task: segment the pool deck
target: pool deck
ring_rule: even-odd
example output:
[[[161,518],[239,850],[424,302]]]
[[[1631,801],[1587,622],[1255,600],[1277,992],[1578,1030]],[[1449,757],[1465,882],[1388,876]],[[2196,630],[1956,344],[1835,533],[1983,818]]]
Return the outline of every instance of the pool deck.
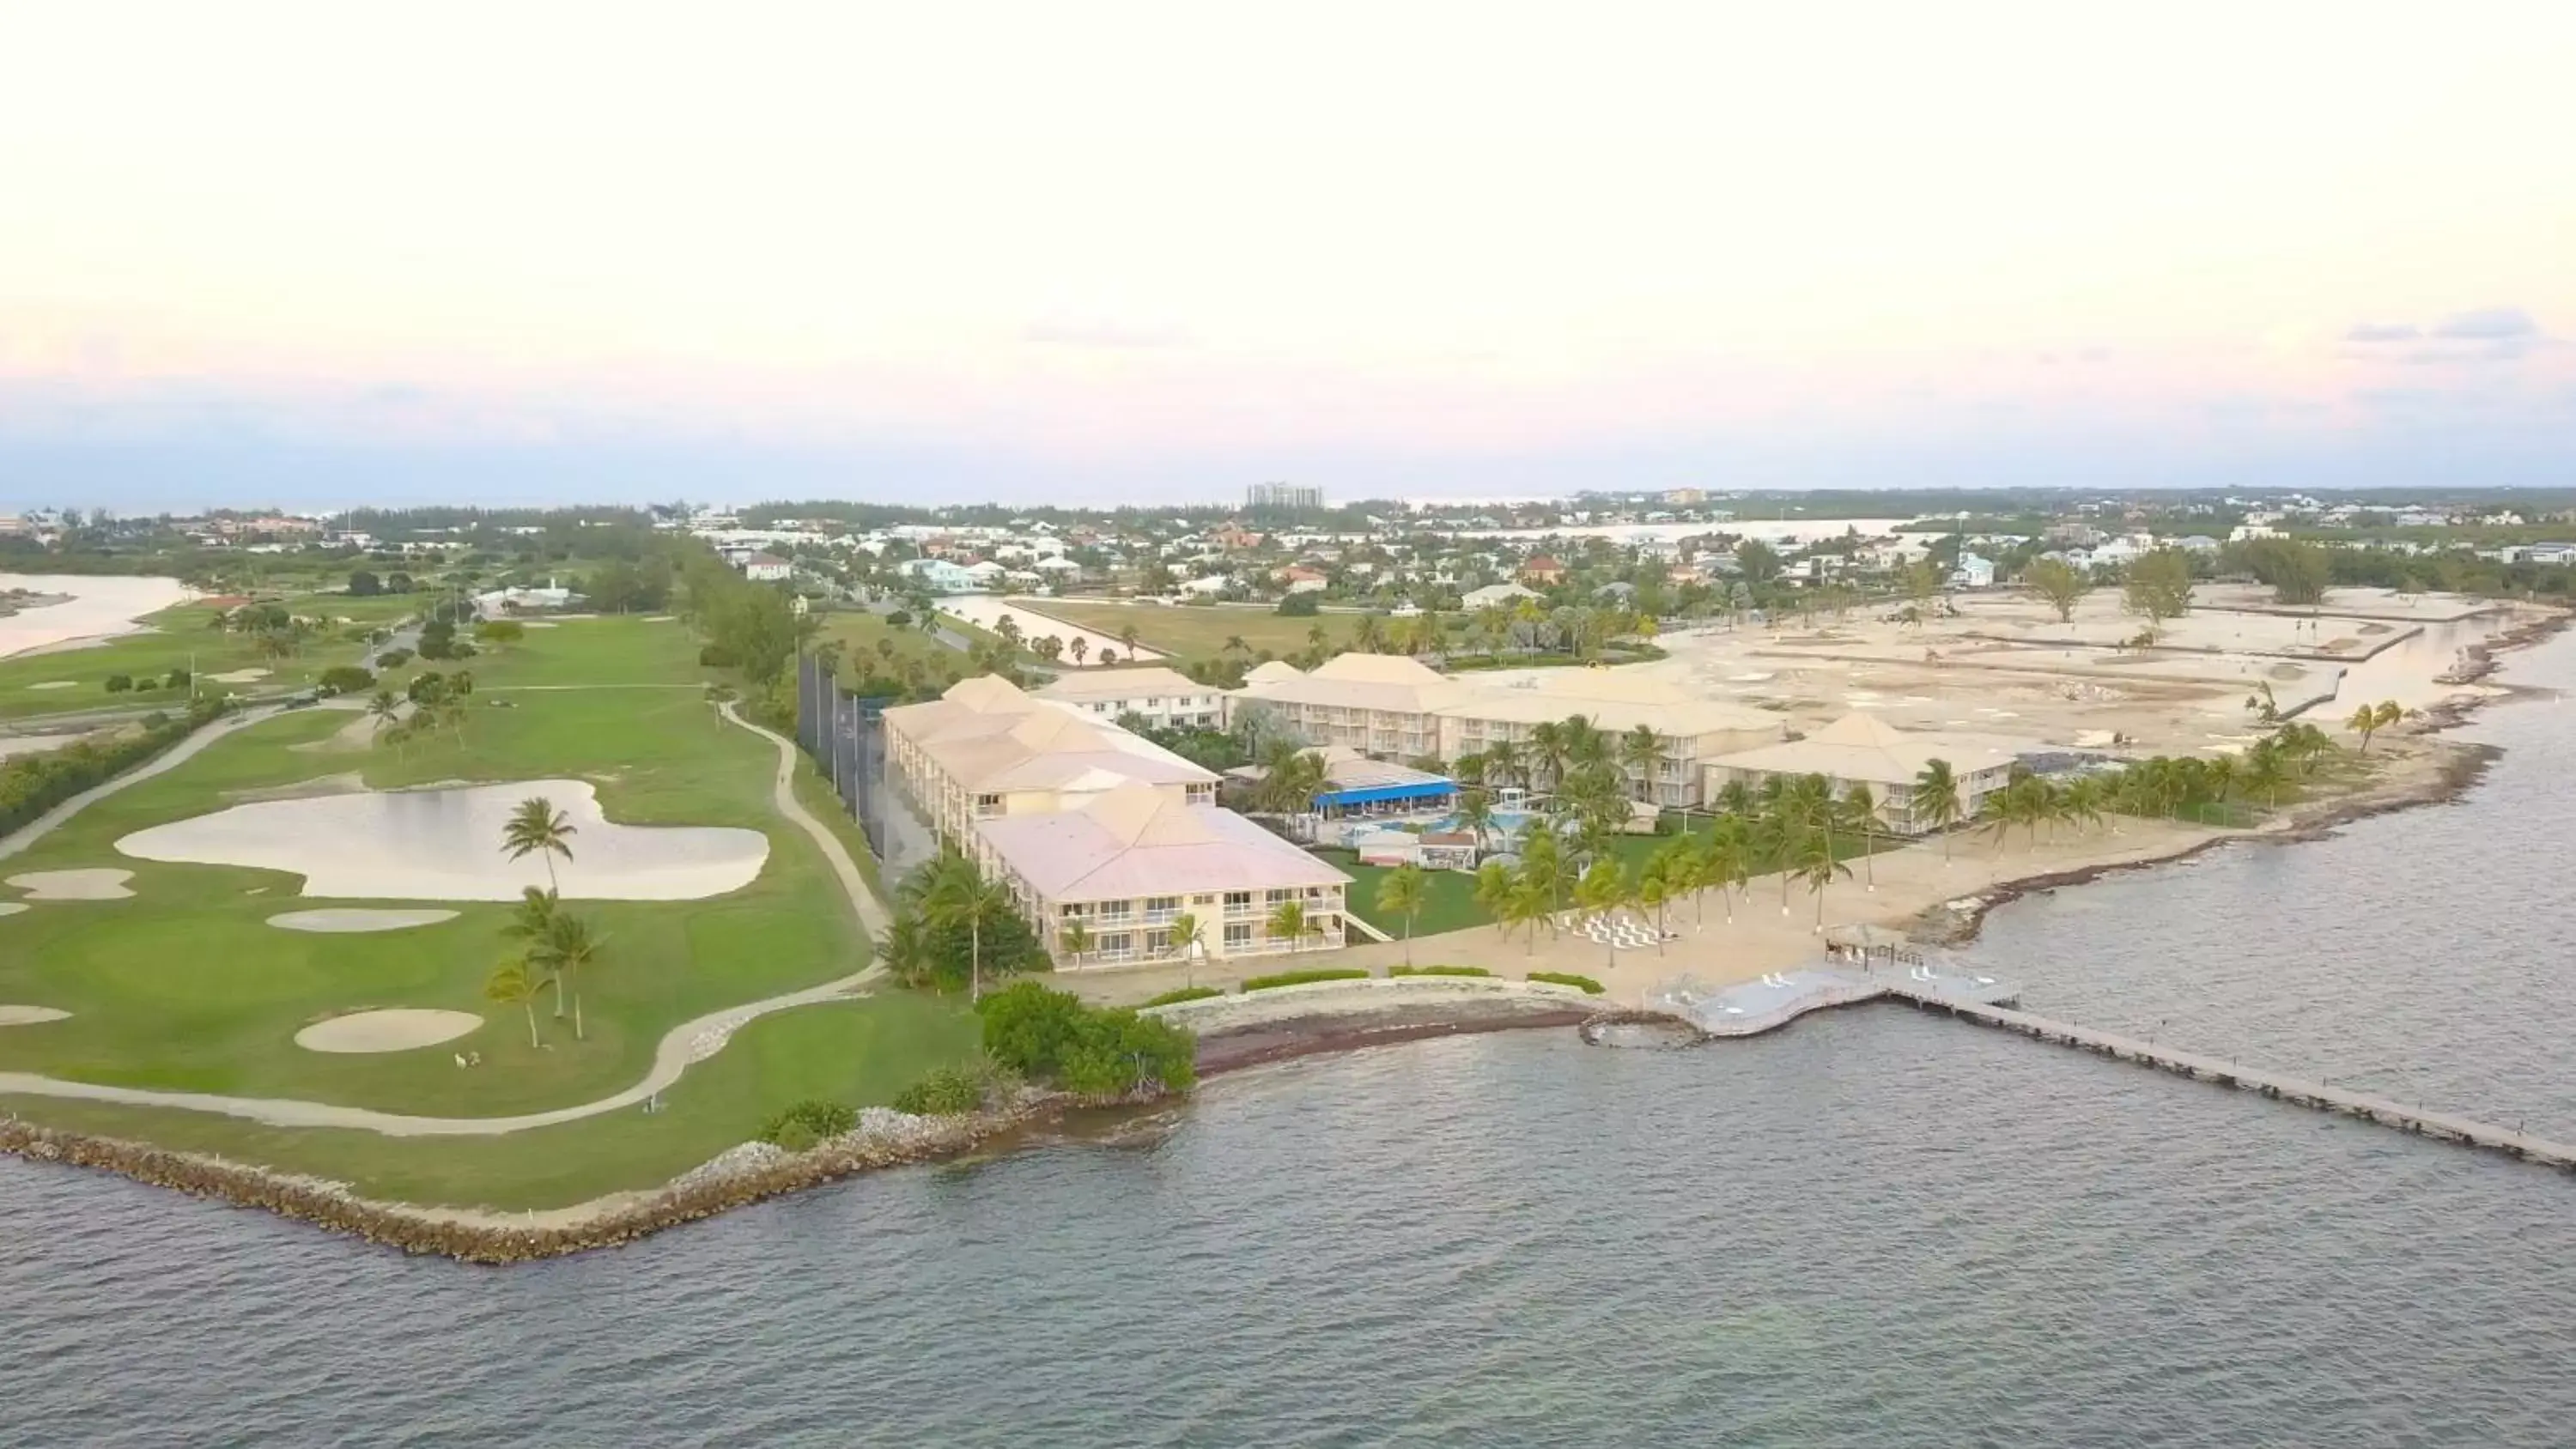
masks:
[[[1676,1015],[1710,1037],[1744,1037],[1780,1028],[1808,1012],[1895,996],[1921,1003],[1997,1006],[2016,1000],[2017,988],[1996,978],[1930,967],[1893,965],[1869,970],[1837,966],[1822,966],[1777,973],[1719,988],[1707,988],[1685,978],[1658,988],[1646,999],[1646,1008]]]

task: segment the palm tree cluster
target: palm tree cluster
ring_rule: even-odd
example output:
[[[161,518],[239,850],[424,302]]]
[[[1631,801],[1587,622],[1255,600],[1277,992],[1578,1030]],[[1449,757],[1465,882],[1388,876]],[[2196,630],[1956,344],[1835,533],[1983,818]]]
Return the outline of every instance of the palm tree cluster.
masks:
[[[926,927],[965,931],[969,941],[969,1000],[981,999],[986,933],[999,916],[1016,918],[1013,899],[1003,883],[987,877],[972,859],[949,847],[937,859],[907,878],[897,893],[899,908],[882,952],[889,969],[908,984],[921,984],[937,975],[934,944]]]
[[[1315,797],[1329,787],[1327,768],[1321,753],[1288,738],[1273,738],[1263,747],[1259,760],[1263,774],[1251,791],[1250,802],[1254,810],[1284,814],[1312,812]]]
[[[608,938],[595,932],[587,920],[563,909],[555,882],[554,857],[572,860],[571,838],[578,831],[565,814],[541,796],[523,800],[505,827],[502,853],[513,861],[535,853],[546,863],[549,888],[527,887],[503,933],[517,948],[498,964],[485,983],[484,997],[500,1004],[520,1004],[526,1012],[533,1046],[541,1045],[533,1003],[550,985],[555,993],[555,1018],[571,1015],[577,1041],[585,1036],[578,984],[580,976],[599,963]]]
[[[1525,655],[1543,652],[1563,652],[1590,659],[1605,646],[1624,639],[1649,644],[1657,633],[1653,616],[1616,608],[1562,607],[1548,610],[1536,599],[1521,599],[1513,606],[1491,605],[1469,614],[1461,636],[1468,653],[1498,657],[1504,649],[1513,649]]]
[[[393,746],[400,755],[414,742],[446,729],[460,745],[471,718],[469,703],[475,686],[472,671],[460,669],[448,675],[431,671],[415,677],[404,696],[380,688],[368,699],[367,714],[375,723],[373,741],[377,746]]]
[[[1455,776],[1470,788],[1520,786],[1530,790],[1582,796],[1585,792],[1618,800],[1652,800],[1668,742],[1645,723],[1624,732],[1605,732],[1579,713],[1559,722],[1547,722],[1534,726],[1526,743],[1498,739],[1481,752],[1462,756],[1456,763]]]

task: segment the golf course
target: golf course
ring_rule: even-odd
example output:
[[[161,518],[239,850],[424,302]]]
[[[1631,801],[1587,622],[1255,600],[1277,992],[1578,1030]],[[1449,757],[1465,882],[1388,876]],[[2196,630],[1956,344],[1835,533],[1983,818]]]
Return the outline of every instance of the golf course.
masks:
[[[0,1114],[343,1183],[368,1198],[435,1206],[544,1210],[656,1185],[753,1136],[783,1103],[806,1099],[878,1105],[930,1070],[970,1058],[978,1030],[961,1002],[877,986],[847,824],[796,807],[822,797],[783,742],[718,708],[690,629],[665,617],[544,620],[462,662],[408,665],[376,681],[399,697],[425,669],[471,686],[402,728],[358,694],[313,708],[252,711],[207,728],[166,768],[131,771],[67,814],[0,842]],[[551,889],[585,932],[579,968],[504,986],[526,888]],[[510,816],[535,803],[560,832],[550,847],[504,852]]]

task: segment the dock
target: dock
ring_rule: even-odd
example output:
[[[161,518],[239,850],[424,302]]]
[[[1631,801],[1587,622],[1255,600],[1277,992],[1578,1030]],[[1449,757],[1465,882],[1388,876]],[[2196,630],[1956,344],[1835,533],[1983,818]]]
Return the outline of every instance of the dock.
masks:
[[[2322,1110],[2352,1116],[2411,1133],[2485,1149],[2564,1171],[2576,1172],[2576,1146],[2459,1116],[2408,1105],[2356,1089],[2271,1072],[2118,1034],[2081,1027],[2005,1006],[1964,999],[1955,995],[1908,989],[1921,983],[1888,981],[1877,996],[2125,1061]]]
[[[1883,999],[2207,1082],[2383,1125],[2409,1133],[2497,1152],[2517,1159],[2576,1174],[2576,1146],[2466,1117],[2410,1105],[2357,1089],[2263,1070],[2133,1037],[2084,1027],[2018,1009],[2017,989],[2009,983],[1966,971],[1915,964],[1900,972],[1893,961],[1882,970],[1820,965],[1712,988],[1685,976],[1658,987],[1645,999],[1647,1010],[1683,1021],[1705,1038],[1746,1038],[1777,1029],[1812,1011]]]

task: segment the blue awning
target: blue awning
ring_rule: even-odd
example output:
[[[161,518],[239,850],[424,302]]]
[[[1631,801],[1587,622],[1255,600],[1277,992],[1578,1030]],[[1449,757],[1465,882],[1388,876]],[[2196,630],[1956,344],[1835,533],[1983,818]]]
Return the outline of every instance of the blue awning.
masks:
[[[1314,800],[1318,806],[1352,806],[1399,801],[1437,799],[1455,794],[1458,787],[1454,781],[1437,779],[1418,783],[1368,787],[1318,793]]]

